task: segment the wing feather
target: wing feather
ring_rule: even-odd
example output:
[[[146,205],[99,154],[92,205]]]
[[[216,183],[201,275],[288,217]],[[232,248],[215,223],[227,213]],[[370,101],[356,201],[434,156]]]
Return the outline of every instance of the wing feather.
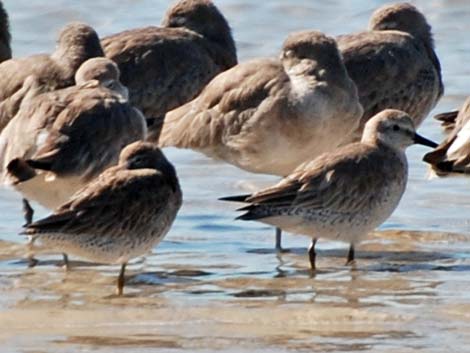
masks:
[[[71,200],[57,209],[54,214],[41,220],[35,222],[26,227],[24,234],[32,235],[55,232],[67,234],[75,234],[86,233],[103,234],[109,231],[107,227],[126,223],[130,214],[136,215],[144,207],[148,208],[149,203],[155,207],[155,213],[160,208],[165,207],[173,191],[167,180],[162,173],[152,169],[126,170],[119,170],[119,167],[112,167],[92,182],[72,196]]]

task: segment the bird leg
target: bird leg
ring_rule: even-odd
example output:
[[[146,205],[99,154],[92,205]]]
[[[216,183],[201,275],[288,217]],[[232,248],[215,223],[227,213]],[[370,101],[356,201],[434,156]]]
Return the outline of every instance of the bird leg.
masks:
[[[118,296],[122,296],[123,294],[123,290],[125,282],[124,273],[125,273],[126,263],[125,263],[121,265],[121,268],[119,276],[117,282],[117,294]]]
[[[312,238],[310,245],[308,249],[308,253],[310,262],[311,270],[315,272],[316,268],[315,262],[316,258],[315,247],[317,240],[316,238]]]
[[[33,250],[35,238],[31,236],[29,236],[29,239],[27,245],[27,254],[28,267],[31,268],[35,267],[39,261],[38,260],[34,258],[34,252]]]
[[[63,255],[63,268],[66,270],[64,271],[68,271],[70,270],[70,266],[68,256],[66,253],[61,254]]]
[[[27,226],[31,224],[33,220],[34,211],[29,202],[27,199],[23,198],[22,201],[23,207],[23,211],[25,222],[25,226]],[[31,268],[37,265],[38,261],[38,260],[34,258],[33,251],[34,238],[30,236],[30,238],[27,245],[28,250],[28,254],[27,258],[28,262],[28,267]]]
[[[282,250],[281,241],[282,231],[280,228],[276,227],[275,230],[275,250],[278,252],[282,252],[283,248]]]
[[[350,246],[347,259],[346,265],[350,265],[354,262],[355,258],[355,253],[354,244],[350,244]]]
[[[23,206],[23,210],[25,222],[25,226],[27,226],[31,224],[33,219],[34,210],[33,209],[30,205],[28,200],[24,198],[22,200]]]

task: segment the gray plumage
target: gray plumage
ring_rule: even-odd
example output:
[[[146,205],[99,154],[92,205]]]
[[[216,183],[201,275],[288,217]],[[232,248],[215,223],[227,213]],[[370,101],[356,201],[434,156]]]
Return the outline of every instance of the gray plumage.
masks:
[[[116,163],[122,148],[132,142],[146,138],[146,126],[145,119],[141,113],[130,105],[126,99],[127,90],[119,82],[119,72],[116,64],[105,58],[94,58],[84,63],[76,73],[77,85],[52,92],[42,93],[42,82],[33,75],[26,80],[27,92],[18,112],[0,135],[0,162],[3,183],[10,183],[27,198],[35,200],[44,206],[53,209],[67,200],[76,191],[108,167]]]
[[[362,111],[354,84],[348,76],[339,54],[335,41],[319,32],[307,31],[292,34],[285,40],[280,59],[256,59],[238,65],[214,78],[196,99],[168,113],[165,118],[159,141],[160,146],[171,146],[194,149],[216,159],[220,159],[249,171],[285,176],[301,163],[319,154],[333,149],[342,143],[358,126]]]
[[[360,128],[355,135],[355,141],[360,140],[363,127],[370,118],[384,109],[392,108],[407,112],[418,127],[442,96],[444,91],[439,60],[434,50],[434,42],[432,37],[431,28],[423,14],[418,11],[413,5],[406,3],[398,3],[384,6],[375,11],[371,18],[368,31],[355,34],[339,36],[337,39],[339,48],[342,53],[345,65],[350,76],[357,85],[360,101],[364,109],[364,113]]]
[[[169,9],[162,23],[162,27],[148,27],[126,31],[103,38],[102,43],[106,55],[118,64],[121,71],[122,82],[129,88],[131,103],[140,109],[149,120],[155,121],[155,130],[149,138],[155,141],[158,137],[158,130],[161,125],[161,120],[166,112],[179,106],[194,98],[215,75],[237,64],[236,51],[230,28],[225,18],[210,0],[181,0]]]
[[[98,177],[80,190],[66,203],[58,208],[51,216],[33,223],[26,228],[24,233],[39,241],[50,251],[64,252],[93,261],[102,263],[119,264],[123,265],[118,286],[118,294],[122,294],[124,282],[124,268],[128,260],[147,253],[162,240],[170,228],[182,203],[182,196],[175,170],[159,149],[153,144],[142,142],[136,142],[123,149],[118,165],[107,169]]]
[[[448,122],[447,128],[452,128],[451,132],[435,150],[425,155],[423,160],[431,165],[436,174],[441,176],[450,173],[470,173],[470,96],[458,111],[446,113]],[[440,116],[444,121],[444,114]]]
[[[91,58],[95,57],[104,56],[97,34],[90,26],[82,23],[72,23],[63,28],[59,36],[56,50],[50,55],[44,54],[40,54],[22,58],[17,58],[5,61],[0,64],[0,102],[7,100],[20,90],[27,77],[33,75],[41,82],[45,90],[50,91],[74,85],[74,77],[75,73],[82,63]],[[7,103],[3,103],[0,107],[0,131],[4,128],[10,119],[15,115],[17,106],[11,106]],[[3,109],[8,112],[1,111]],[[18,100],[13,103],[16,104]]]
[[[386,220],[397,206],[405,190],[407,179],[407,162],[404,149],[413,143],[434,144],[416,134],[412,120],[406,113],[395,110],[386,110],[373,117],[366,125],[361,142],[350,144],[305,163],[276,185],[253,194],[240,197],[230,197],[225,200],[250,203],[239,211],[246,212],[237,219],[246,220],[257,220],[291,232],[311,236],[315,243],[317,238],[326,238],[352,243],[352,251],[354,255],[354,245],[363,237]],[[311,256],[312,269],[315,268],[314,252]]]
[[[11,45],[11,39],[9,21],[8,15],[6,11],[2,2],[0,0],[0,63],[11,58],[12,54],[10,43]]]

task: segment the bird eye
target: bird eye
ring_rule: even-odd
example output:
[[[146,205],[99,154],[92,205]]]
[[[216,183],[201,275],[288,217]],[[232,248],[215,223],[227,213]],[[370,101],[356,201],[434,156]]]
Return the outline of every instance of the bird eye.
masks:
[[[399,126],[395,124],[394,126],[393,124],[393,131],[399,131],[400,129],[400,127]]]

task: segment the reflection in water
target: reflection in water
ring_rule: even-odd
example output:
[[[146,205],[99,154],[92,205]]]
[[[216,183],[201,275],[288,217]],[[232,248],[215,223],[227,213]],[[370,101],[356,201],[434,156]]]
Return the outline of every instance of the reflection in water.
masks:
[[[195,153],[168,149],[167,154],[176,165],[184,192],[185,204],[169,236],[148,258],[137,260],[129,266],[127,295],[121,298],[112,296],[117,268],[72,260],[72,271],[65,273],[61,267],[61,255],[42,255],[38,268],[26,269],[23,239],[17,235],[22,223],[19,195],[10,190],[0,191],[0,339],[2,352],[65,352],[89,350],[98,352],[205,351],[251,352],[258,350],[273,352],[299,351],[304,352],[443,352],[452,347],[469,347],[470,303],[468,295],[470,264],[469,210],[470,206],[470,178],[427,179],[426,166],[420,162],[424,150],[414,146],[408,153],[410,164],[409,187],[399,208],[383,228],[401,230],[376,233],[358,246],[355,269],[343,265],[347,245],[320,241],[317,273],[309,272],[306,250],[309,241],[306,237],[285,236],[291,252],[278,254],[272,251],[272,230],[259,224],[235,222],[234,206],[216,201],[219,197],[257,189],[273,183],[277,178],[249,174],[207,159]],[[233,28],[241,60],[278,53],[282,42],[290,31],[313,28],[332,34],[347,33],[365,28],[371,10],[386,1],[362,1],[276,0],[261,2],[242,0],[218,0],[217,4],[227,16]],[[11,15],[14,55],[19,56],[52,50],[57,29],[72,20],[83,20],[94,26],[102,36],[128,28],[159,23],[168,2],[155,0],[123,1],[98,0],[33,2],[24,0],[5,0],[5,5]],[[459,106],[469,92],[467,63],[470,59],[469,25],[470,5],[468,1],[413,1],[427,14],[435,32],[437,51],[441,58],[447,94],[435,110],[440,112]],[[422,134],[439,141],[443,135],[436,123],[429,119],[422,126]],[[38,208],[38,218],[47,212]]]
[[[416,349],[429,339],[429,330],[441,331],[453,323],[440,317],[455,318],[456,323],[466,320],[470,325],[470,316],[463,320],[457,308],[469,306],[465,297],[455,296],[464,281],[458,274],[470,270],[469,257],[462,257],[461,237],[440,233],[412,233],[403,239],[397,237],[401,232],[380,232],[364,244],[354,267],[343,266],[343,250],[323,250],[321,269],[313,276],[305,268],[306,254],[298,249],[281,255],[231,252],[219,257],[198,256],[198,250],[185,253],[185,269],[170,269],[165,259],[158,260],[159,253],[152,255],[147,262],[137,261],[131,265],[127,280],[129,293],[122,297],[111,296],[114,280],[114,269],[110,266],[97,266],[77,262],[71,271],[66,273],[58,266],[59,260],[45,259],[36,269],[24,269],[25,265],[8,265],[18,254],[3,258],[4,270],[0,276],[4,312],[0,312],[0,324],[11,329],[0,336],[10,342],[16,337],[22,337],[22,346],[32,348],[40,337],[49,351],[82,346],[112,352],[116,347],[144,353],[153,349],[192,350],[202,348],[241,351],[265,347],[274,350],[319,351],[357,351],[373,349],[378,352],[387,352],[390,345],[400,346],[403,342]],[[444,307],[452,304],[452,310],[419,312],[416,307]],[[441,251],[439,245],[444,239],[459,246]],[[17,246],[3,241],[0,253]],[[161,257],[170,256],[166,248]],[[47,315],[47,327],[41,324]],[[240,257],[248,260],[240,263]],[[426,237],[435,241],[426,242]]]

